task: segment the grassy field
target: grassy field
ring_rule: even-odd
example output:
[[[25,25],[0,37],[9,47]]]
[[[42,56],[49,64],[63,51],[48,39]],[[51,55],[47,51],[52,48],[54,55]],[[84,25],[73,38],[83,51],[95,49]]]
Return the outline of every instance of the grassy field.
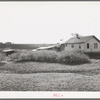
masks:
[[[0,91],[100,91],[100,60],[92,60],[91,63],[79,65],[67,65],[51,63],[44,63],[34,62],[30,62],[24,63],[26,62],[20,63],[9,63],[3,64],[5,63],[0,64]]]

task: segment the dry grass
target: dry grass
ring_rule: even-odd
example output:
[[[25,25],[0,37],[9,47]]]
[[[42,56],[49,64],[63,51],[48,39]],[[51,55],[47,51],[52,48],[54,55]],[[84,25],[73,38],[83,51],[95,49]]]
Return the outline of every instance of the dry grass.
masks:
[[[34,74],[20,74],[22,75],[18,74],[0,74],[0,90],[3,91],[100,91],[100,75],[95,76],[91,77],[93,76],[87,76],[79,74],[71,73],[51,73],[53,74],[49,73],[38,73]]]
[[[100,62],[99,60],[97,61],[91,61],[93,62],[89,64],[79,65],[70,66],[72,65],[66,65],[51,63],[39,63],[35,62],[19,63],[14,63],[0,64],[0,91],[100,91]]]
[[[99,63],[100,62],[95,63],[91,63],[80,65],[75,65],[71,66],[73,65],[67,65],[54,63],[50,63],[34,62],[24,62],[22,63],[8,63],[0,66],[0,72],[3,73],[23,74],[27,74],[38,73],[75,73],[80,74],[78,73],[85,74],[89,74],[93,75],[91,74],[95,74],[100,70]]]

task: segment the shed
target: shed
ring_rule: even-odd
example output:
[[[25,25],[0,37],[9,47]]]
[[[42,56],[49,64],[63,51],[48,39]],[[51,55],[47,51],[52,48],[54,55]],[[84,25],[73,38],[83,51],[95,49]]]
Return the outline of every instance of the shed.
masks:
[[[10,55],[17,52],[15,51],[17,50],[11,49],[6,49],[2,51],[6,56]]]

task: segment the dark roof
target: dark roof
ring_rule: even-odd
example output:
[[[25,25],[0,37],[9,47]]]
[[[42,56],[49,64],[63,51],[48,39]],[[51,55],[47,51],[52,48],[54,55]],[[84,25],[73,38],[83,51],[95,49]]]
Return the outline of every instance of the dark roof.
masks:
[[[91,39],[91,38],[95,38],[99,43],[100,41],[99,39],[98,39],[93,35],[89,36],[81,36],[77,38],[77,37],[70,38],[69,40],[64,43],[84,43]]]

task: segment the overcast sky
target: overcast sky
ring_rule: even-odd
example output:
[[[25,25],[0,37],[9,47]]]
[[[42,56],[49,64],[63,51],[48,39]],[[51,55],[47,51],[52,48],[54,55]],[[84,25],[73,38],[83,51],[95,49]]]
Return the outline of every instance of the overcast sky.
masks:
[[[1,42],[5,42],[22,43],[55,43],[59,42],[60,39],[63,39],[65,41],[70,38],[72,33],[78,33],[81,35],[94,35],[100,39],[100,2],[76,2],[45,2],[41,1],[43,2],[0,2],[0,40]]]

